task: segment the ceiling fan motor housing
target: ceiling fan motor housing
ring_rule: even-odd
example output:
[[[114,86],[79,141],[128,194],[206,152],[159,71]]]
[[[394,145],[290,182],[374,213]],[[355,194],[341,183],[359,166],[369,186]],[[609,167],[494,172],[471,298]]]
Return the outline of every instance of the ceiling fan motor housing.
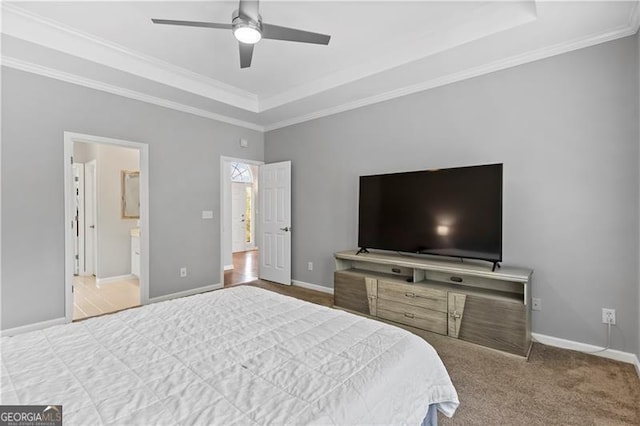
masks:
[[[261,33],[262,33],[262,20],[260,15],[258,15],[258,19],[256,20],[244,15],[240,14],[239,10],[235,10],[232,15],[232,24],[234,33],[238,28],[251,28]]]

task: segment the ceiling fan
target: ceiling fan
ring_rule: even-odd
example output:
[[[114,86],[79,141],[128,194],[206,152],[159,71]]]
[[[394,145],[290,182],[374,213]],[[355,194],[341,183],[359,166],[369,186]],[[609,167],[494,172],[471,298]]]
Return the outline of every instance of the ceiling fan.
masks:
[[[239,0],[239,9],[233,12],[231,24],[204,22],[158,19],[152,19],[152,23],[196,27],[201,27],[217,29],[231,29],[239,43],[240,63],[240,68],[248,68],[251,64],[254,45],[262,39],[268,39],[328,45],[331,36],[323,34],[263,23],[262,18],[259,14],[259,0]]]

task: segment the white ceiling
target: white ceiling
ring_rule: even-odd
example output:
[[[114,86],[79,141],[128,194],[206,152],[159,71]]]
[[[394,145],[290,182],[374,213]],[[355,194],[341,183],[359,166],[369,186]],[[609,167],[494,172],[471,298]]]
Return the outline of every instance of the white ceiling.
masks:
[[[206,21],[228,23],[238,2],[216,1],[176,2],[150,1],[128,2],[4,2],[2,9],[3,59],[4,65],[260,130],[268,130],[365,105],[633,34],[638,30],[638,2],[614,2],[471,1],[467,2],[399,1],[262,1],[259,8],[264,22],[330,34],[332,38],[329,46],[263,40],[256,46],[251,69],[240,69],[237,43],[230,31],[157,25],[151,23],[150,18]]]

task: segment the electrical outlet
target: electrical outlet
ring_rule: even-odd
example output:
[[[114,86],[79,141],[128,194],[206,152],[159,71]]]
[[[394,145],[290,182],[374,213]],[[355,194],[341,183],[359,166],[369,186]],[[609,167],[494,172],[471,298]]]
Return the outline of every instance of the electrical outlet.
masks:
[[[615,309],[607,308],[602,308],[602,323],[614,325],[616,324],[616,316]]]
[[[308,262],[308,270],[311,271],[313,270],[313,262]]]
[[[185,267],[181,267],[180,270],[180,277],[186,277],[187,275],[187,268]]]
[[[542,309],[542,302],[540,298],[532,298],[532,310],[537,311],[541,311]]]

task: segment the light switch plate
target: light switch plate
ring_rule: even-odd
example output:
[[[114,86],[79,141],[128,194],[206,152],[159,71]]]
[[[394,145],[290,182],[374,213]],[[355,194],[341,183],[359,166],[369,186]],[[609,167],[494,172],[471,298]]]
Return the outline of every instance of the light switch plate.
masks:
[[[213,211],[207,210],[203,210],[202,213],[202,219],[213,219]]]

